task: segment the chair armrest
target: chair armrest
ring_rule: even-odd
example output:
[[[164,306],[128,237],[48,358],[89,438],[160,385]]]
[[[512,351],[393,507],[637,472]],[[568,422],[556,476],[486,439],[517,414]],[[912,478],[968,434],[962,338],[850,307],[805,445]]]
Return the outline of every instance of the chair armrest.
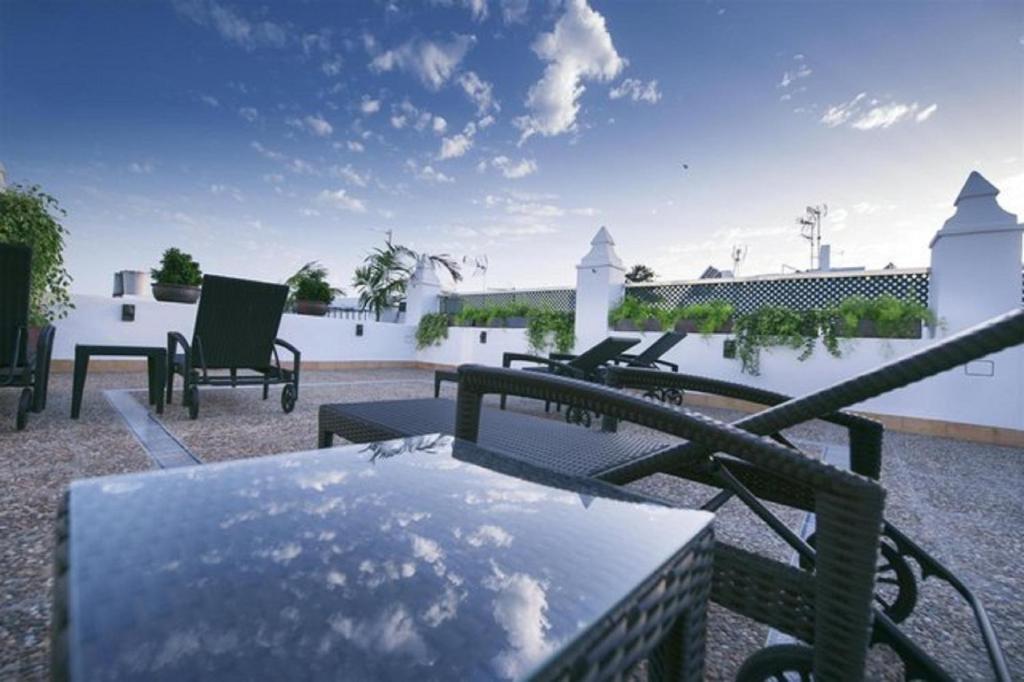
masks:
[[[274,341],[275,346],[279,346],[287,350],[292,354],[293,366],[291,373],[292,380],[294,385],[296,398],[298,397],[299,378],[300,374],[301,357],[301,353],[295,346],[280,338],[276,338]],[[275,348],[274,357],[277,358],[277,353]],[[278,359],[278,365],[280,364]]]
[[[178,332],[168,332],[167,337],[167,343],[169,358],[173,358],[174,352],[179,345],[185,354],[185,356],[189,355],[191,351],[190,346],[184,335]]]
[[[566,362],[567,361],[572,361],[578,357],[576,354],[551,352],[548,357],[553,360]]]
[[[527,354],[507,352],[503,354],[503,368],[511,368],[513,362],[519,361],[524,362],[530,362],[547,366],[555,373],[574,378],[581,379],[585,377],[585,373],[581,370],[566,363],[549,358]]]
[[[274,341],[275,345],[282,347],[286,349],[297,359],[301,357],[301,353],[296,347],[284,340],[277,337]]]
[[[672,372],[677,373],[679,369],[678,364],[663,360],[654,360],[652,364],[657,365],[663,366],[668,369]]]

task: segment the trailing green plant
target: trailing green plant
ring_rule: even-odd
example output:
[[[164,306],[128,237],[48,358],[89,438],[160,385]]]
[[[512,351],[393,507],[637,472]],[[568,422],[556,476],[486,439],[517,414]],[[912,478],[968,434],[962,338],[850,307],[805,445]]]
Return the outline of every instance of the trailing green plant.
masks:
[[[64,265],[63,250],[68,232],[59,221],[67,215],[56,198],[42,191],[39,186],[13,185],[0,191],[0,242],[12,244],[28,245],[32,248],[30,302],[30,325],[40,326],[66,316],[69,310],[75,308],[70,298],[69,288],[72,280]]]
[[[609,314],[609,321],[613,324],[626,321],[630,321],[638,327],[642,328],[647,320],[652,318],[659,319],[664,327],[665,321],[663,312],[651,302],[645,302],[634,296],[625,296],[622,300]]]
[[[575,345],[575,332],[574,317],[572,313],[556,311],[546,308],[534,308],[528,311],[527,339],[531,350],[540,354],[550,351],[552,347],[559,353],[569,353]]]
[[[182,251],[175,247],[171,247],[163,252],[160,268],[151,269],[151,277],[155,283],[176,285],[199,286],[202,282],[202,272],[200,266],[191,255]]]
[[[285,282],[291,289],[291,300],[313,301],[317,302],[330,303],[335,297],[344,295],[344,291],[338,288],[332,287],[327,280],[329,273],[327,269],[317,261],[312,261],[304,265]]]
[[[465,306],[452,317],[457,324],[475,326],[481,326],[500,322],[505,323],[509,318],[528,317],[533,309],[529,304],[521,303],[509,303],[505,304],[490,304],[479,306]]]
[[[417,344],[417,349],[423,349],[432,346],[440,345],[442,341],[448,338],[448,315],[441,313],[430,313],[421,317],[415,336]]]
[[[736,355],[741,360],[742,371],[754,375],[760,374],[760,354],[762,349],[770,347],[785,347],[801,351],[797,359],[803,361],[809,358],[813,353],[823,318],[835,317],[817,310],[799,311],[780,306],[765,306],[751,313],[737,317],[734,322],[734,331],[736,343]],[[839,350],[837,342],[831,348],[825,345],[831,354],[838,356]]]
[[[675,323],[681,320],[691,320],[696,324],[698,332],[703,335],[709,335],[722,328],[733,316],[734,308],[732,304],[726,301],[714,300],[706,302],[691,304],[672,310],[670,315],[671,325],[666,325],[665,328],[674,327]]]
[[[875,333],[881,338],[894,338],[912,336],[916,330],[919,323],[931,326],[937,322],[934,313],[925,306],[915,301],[900,299],[890,294],[884,294],[872,300],[862,296],[852,296],[842,301],[835,310],[839,325],[839,333],[843,336],[854,336],[861,322],[866,321],[873,323]]]

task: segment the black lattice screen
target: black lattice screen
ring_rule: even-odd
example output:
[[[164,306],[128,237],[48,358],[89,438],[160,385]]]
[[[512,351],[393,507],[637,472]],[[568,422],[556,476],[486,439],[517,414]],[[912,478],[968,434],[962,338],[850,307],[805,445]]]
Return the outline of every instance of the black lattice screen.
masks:
[[[836,304],[849,296],[858,295],[873,298],[886,294],[915,301],[927,306],[929,276],[927,270],[883,271],[844,275],[800,276],[766,279],[716,280],[646,285],[628,285],[627,294],[666,309],[713,300],[729,301],[738,313],[747,313],[767,305],[780,305],[796,309],[810,309]]]
[[[576,298],[575,288],[563,289],[517,290],[516,291],[453,295],[442,297],[440,301],[440,312],[452,314],[459,312],[463,306],[478,307],[489,305],[501,305],[513,303],[524,303],[539,307],[548,307],[556,311],[575,312]]]

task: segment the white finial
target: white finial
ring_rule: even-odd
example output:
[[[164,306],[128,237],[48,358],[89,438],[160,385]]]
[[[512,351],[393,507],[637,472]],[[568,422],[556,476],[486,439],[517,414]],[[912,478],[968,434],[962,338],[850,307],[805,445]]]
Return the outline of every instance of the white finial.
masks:
[[[994,197],[1001,192],[979,173],[972,170],[954,203],[955,207],[962,201],[970,199],[989,196]]]
[[[606,227],[602,226],[590,242],[591,248],[578,267],[583,268],[608,267],[608,266],[624,270],[624,267],[614,248],[615,242]]]

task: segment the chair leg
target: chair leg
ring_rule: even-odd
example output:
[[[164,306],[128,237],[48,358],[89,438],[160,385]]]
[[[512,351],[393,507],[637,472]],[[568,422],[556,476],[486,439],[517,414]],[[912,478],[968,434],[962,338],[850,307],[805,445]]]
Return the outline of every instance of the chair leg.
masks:
[[[318,436],[318,448],[328,448],[332,446],[334,434],[328,430],[320,430]]]
[[[269,385],[268,380],[266,376],[264,376],[262,392],[262,399],[267,401],[269,393]]]
[[[88,369],[89,357],[86,353],[79,351],[76,347],[76,353],[74,365],[72,394],[71,419],[79,419],[85,381]]]

